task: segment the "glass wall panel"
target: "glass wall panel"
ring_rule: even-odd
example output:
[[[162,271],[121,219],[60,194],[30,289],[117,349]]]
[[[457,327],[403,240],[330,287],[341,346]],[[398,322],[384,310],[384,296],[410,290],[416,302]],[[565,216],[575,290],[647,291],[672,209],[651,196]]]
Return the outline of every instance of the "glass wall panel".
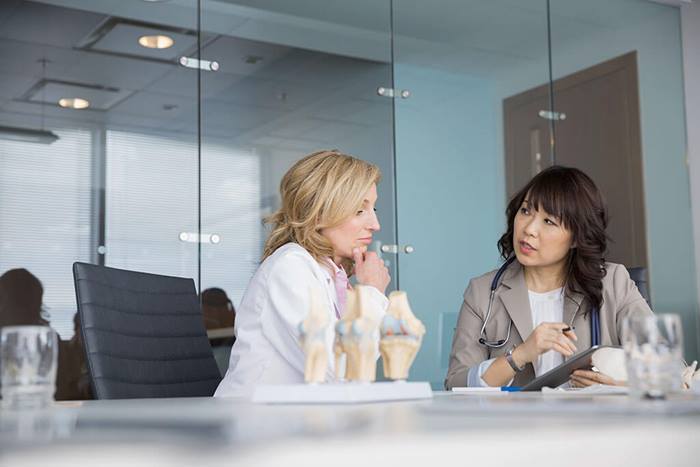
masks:
[[[532,98],[519,95],[522,91],[546,82],[549,74],[548,61],[546,1],[447,1],[437,4],[413,0],[394,0],[394,46],[395,88],[401,97],[395,101],[398,229],[399,245],[412,245],[415,252],[402,255],[399,264],[400,288],[407,291],[414,311],[428,329],[411,374],[412,379],[430,381],[435,388],[440,388],[447,371],[451,342],[464,291],[470,278],[486,273],[500,265],[496,243],[505,228],[505,203],[507,187],[513,186],[513,173],[530,172],[532,164],[541,164],[550,158],[549,122],[542,120],[521,131],[507,133],[509,122],[521,120],[528,112],[538,113],[550,109],[547,92]]]
[[[197,233],[198,183],[197,71],[180,66],[178,56],[197,54],[197,8],[166,3],[71,0],[24,1],[0,1],[0,274],[23,267],[43,284],[43,298],[38,292],[29,298],[32,278],[13,271],[0,289],[0,327],[12,320],[23,323],[38,322],[43,316],[61,336],[58,399],[87,397],[77,386],[81,379],[85,390],[85,367],[81,365],[82,350],[74,332],[75,302],[71,266],[75,260],[141,271],[196,278],[198,265]]]
[[[640,0],[588,1],[585,5],[574,0],[551,0],[552,61],[554,110],[566,117],[555,120],[555,158],[557,163],[579,167],[589,173],[604,192],[611,215],[609,231],[612,240],[607,257],[610,261],[647,269],[652,308],[659,313],[680,313],[684,320],[686,361],[697,359],[697,300],[687,163],[686,156],[680,13],[678,7]]]
[[[202,147],[202,264],[201,289],[222,288],[237,307],[250,278],[260,262],[263,244],[268,233],[261,220],[279,207],[279,181],[289,167],[306,154],[324,149],[337,149],[377,164],[385,175],[379,187],[378,213],[382,228],[376,236],[375,249],[382,243],[395,244],[394,213],[392,99],[376,94],[379,87],[391,88],[389,2],[364,1],[354,2],[294,1],[221,1],[203,0],[202,5],[202,38],[201,59],[218,63],[217,71],[201,71]],[[393,278],[396,272],[394,257],[386,256]]]

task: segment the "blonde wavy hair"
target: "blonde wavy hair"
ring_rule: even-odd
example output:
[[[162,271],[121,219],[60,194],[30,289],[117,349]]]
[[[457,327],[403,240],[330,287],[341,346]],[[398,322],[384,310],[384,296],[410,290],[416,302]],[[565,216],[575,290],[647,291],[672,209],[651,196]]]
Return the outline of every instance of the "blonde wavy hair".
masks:
[[[322,229],[337,226],[361,209],[367,191],[381,180],[381,172],[376,165],[363,161],[335,150],[323,150],[308,155],[295,163],[282,178],[280,185],[281,205],[280,209],[265,219],[265,223],[272,226],[271,231],[266,241],[262,260],[268,257],[284,244],[294,242],[306,249],[319,263],[324,264],[323,258],[333,257],[333,249],[326,237],[321,234]],[[344,260],[342,265],[348,273],[352,273],[352,261]]]

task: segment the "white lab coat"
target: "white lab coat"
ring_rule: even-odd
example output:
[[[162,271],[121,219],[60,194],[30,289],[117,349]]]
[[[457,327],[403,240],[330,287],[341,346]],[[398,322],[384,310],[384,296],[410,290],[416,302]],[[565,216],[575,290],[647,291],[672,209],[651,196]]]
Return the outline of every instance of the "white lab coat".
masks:
[[[304,355],[299,343],[298,325],[306,316],[310,307],[310,287],[315,286],[323,290],[331,325],[326,335],[329,357],[326,378],[329,382],[334,376],[334,362],[332,347],[336,318],[337,297],[334,281],[328,268],[319,264],[304,248],[295,243],[288,243],[278,249],[262,263],[254,275],[236,312],[235,328],[236,340],[231,352],[228,371],[215,392],[215,396],[247,396],[251,394],[255,386],[261,384],[291,384],[304,382]],[[371,308],[383,315],[388,305],[388,299],[375,288],[370,287]]]

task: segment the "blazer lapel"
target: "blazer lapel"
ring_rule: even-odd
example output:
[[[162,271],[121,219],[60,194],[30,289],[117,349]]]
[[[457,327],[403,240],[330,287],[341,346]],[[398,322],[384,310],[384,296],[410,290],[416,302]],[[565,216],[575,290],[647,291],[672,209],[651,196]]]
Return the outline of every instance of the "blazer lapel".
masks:
[[[504,274],[502,280],[502,289],[499,295],[503,304],[522,340],[524,342],[532,332],[533,326],[528,294],[522,267],[516,260]]]
[[[580,352],[589,348],[591,344],[590,323],[590,316],[585,315],[589,307],[582,293],[573,292],[567,289],[564,307],[564,322],[575,327],[575,332],[578,339],[575,343],[578,351]]]
[[[580,309],[581,304],[583,300],[583,295],[579,293],[570,291],[567,287],[565,294],[563,316],[563,322],[571,326],[572,326],[575,318]]]

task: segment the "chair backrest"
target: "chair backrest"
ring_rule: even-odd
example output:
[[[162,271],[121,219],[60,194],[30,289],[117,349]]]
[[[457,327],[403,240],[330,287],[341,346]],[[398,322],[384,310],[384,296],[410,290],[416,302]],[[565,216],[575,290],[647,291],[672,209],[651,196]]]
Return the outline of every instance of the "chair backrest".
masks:
[[[117,269],[83,263],[74,263],[73,268],[78,309],[90,376],[96,399],[107,399],[212,396],[221,378],[207,336],[193,280]]]
[[[635,283],[640,293],[651,307],[650,297],[647,278],[647,269],[644,267],[634,267],[632,268],[627,268],[631,278]]]

